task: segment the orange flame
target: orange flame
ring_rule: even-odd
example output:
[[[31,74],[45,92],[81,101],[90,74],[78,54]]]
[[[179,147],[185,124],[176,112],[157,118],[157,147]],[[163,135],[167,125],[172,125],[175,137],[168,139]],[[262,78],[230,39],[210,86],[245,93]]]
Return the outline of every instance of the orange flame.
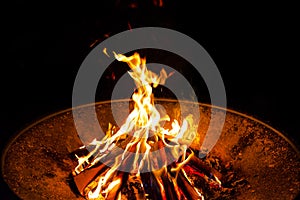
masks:
[[[171,172],[176,174],[175,177],[169,177],[174,186],[177,196],[180,197],[180,189],[178,188],[176,180],[179,172],[188,161],[193,153],[186,157],[186,151],[189,145],[194,139],[198,128],[194,125],[192,115],[187,116],[182,122],[181,126],[177,120],[173,121],[170,130],[160,125],[164,121],[171,121],[169,116],[161,117],[154,104],[154,97],[152,93],[153,88],[155,88],[159,85],[165,84],[166,79],[170,76],[163,68],[159,75],[147,69],[145,58],[141,58],[139,54],[135,53],[131,56],[127,57],[124,55],[113,52],[116,59],[122,62],[126,62],[131,69],[129,73],[136,85],[137,91],[133,94],[132,98],[134,102],[134,108],[118,131],[114,132],[111,124],[109,124],[108,132],[102,140],[98,141],[96,139],[90,144],[95,148],[86,156],[78,157],[78,164],[75,169],[76,175],[100,162],[114,149],[120,139],[129,138],[124,151],[116,156],[111,168],[99,175],[96,185],[87,194],[87,199],[103,198],[107,197],[114,187],[120,185],[121,179],[117,176],[119,167],[129,164],[125,161],[129,158],[129,152],[135,153],[133,160],[130,164],[130,173],[135,174],[139,176],[141,170],[146,169],[153,172],[159,185],[162,197],[166,200],[166,196],[163,181],[160,177],[162,174],[167,173],[166,163],[167,164],[166,156],[163,158],[150,158],[149,152],[157,150],[157,142],[170,150],[172,159],[177,159],[183,154],[180,161],[177,161],[175,166],[171,168]],[[161,169],[157,170],[156,166],[160,159],[165,165]],[[102,51],[107,55],[106,48]],[[155,139],[148,139],[153,135]],[[117,195],[120,199],[120,194]]]

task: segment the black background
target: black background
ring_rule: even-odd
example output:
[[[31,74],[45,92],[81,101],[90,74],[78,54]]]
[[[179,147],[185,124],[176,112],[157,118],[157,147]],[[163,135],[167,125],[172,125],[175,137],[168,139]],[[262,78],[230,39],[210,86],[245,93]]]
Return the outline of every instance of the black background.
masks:
[[[86,3],[75,10],[71,5],[43,5],[31,4],[21,1],[16,1],[7,6],[8,14],[3,18],[1,44],[3,57],[0,72],[0,89],[1,95],[0,122],[1,150],[12,135],[28,124],[41,117],[60,110],[71,107],[71,99],[73,83],[78,69],[85,56],[93,49],[89,46],[96,40],[100,42],[105,38],[104,34],[112,35],[128,29],[128,21],[132,28],[147,26],[156,26],[169,28],[177,30],[193,38],[206,49],[220,70],[226,89],[229,108],[251,115],[269,124],[287,135],[290,139],[299,144],[300,123],[299,110],[299,77],[297,71],[299,66],[298,55],[299,51],[297,27],[299,23],[296,14],[295,5],[270,4],[266,5],[258,4],[207,5],[194,2],[174,1],[164,1],[165,5],[161,8],[154,6],[151,1],[110,1],[105,4]],[[12,199],[11,195],[1,181],[1,188],[5,188],[3,199]]]

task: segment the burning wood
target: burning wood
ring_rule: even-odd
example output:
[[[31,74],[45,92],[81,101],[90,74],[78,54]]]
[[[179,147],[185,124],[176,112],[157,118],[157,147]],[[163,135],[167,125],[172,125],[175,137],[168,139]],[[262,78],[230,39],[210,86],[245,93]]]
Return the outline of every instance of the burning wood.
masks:
[[[188,146],[195,138],[197,134],[197,128],[194,123],[191,115],[187,116],[180,125],[178,121],[174,120],[169,127],[161,126],[162,122],[170,121],[169,116],[160,117],[160,113],[155,109],[152,89],[160,84],[164,84],[169,75],[162,69],[159,76],[146,68],[146,60],[142,58],[136,52],[133,56],[127,57],[123,55],[114,53],[115,58],[120,61],[126,62],[132,70],[129,74],[134,80],[138,90],[133,94],[134,108],[123,125],[117,130],[109,124],[107,135],[100,141],[95,140],[88,146],[89,152],[80,156],[76,155],[79,164],[75,169],[73,174],[76,185],[80,193],[88,199],[189,199],[204,199],[202,192],[203,188],[199,187],[189,178],[189,174],[197,177],[210,186],[214,188],[221,188],[220,173],[215,171],[194,155],[193,150]],[[80,150],[86,152],[87,148],[83,148]]]
[[[74,177],[74,180],[76,184],[77,188],[81,195],[85,196],[84,189],[85,191],[85,189],[91,181],[93,181],[99,172],[103,171],[106,167],[107,169],[106,165],[102,164],[97,167],[94,167],[88,170],[83,171],[83,172],[78,175]]]

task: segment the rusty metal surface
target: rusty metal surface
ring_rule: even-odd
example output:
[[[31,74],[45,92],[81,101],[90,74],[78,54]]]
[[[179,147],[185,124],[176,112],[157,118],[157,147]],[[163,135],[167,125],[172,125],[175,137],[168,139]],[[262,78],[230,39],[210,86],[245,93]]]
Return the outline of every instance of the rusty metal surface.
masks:
[[[271,127],[253,118],[231,110],[226,110],[226,120],[221,137],[213,150],[209,153],[208,157],[218,157],[222,163],[231,163],[234,171],[238,177],[247,181],[241,186],[237,185],[231,199],[295,199],[300,190],[299,171],[300,167],[299,152],[283,135]],[[46,117],[29,126],[19,133],[7,146],[2,162],[2,170],[4,179],[14,193],[21,199],[83,199],[74,190],[70,174],[76,165],[76,161],[70,157],[70,154],[83,144],[77,134],[70,109]],[[211,115],[225,114],[225,110],[220,108],[211,113],[211,105],[184,103],[183,115],[192,112],[196,105],[200,110],[200,125],[198,131],[201,138],[205,135]],[[103,102],[96,105],[97,114],[101,126],[105,131],[108,122],[115,123],[111,114],[110,102]],[[170,116],[175,118],[178,114],[178,105],[175,101],[158,100]],[[125,119],[129,109],[127,101],[116,101],[112,103],[119,107],[119,117]],[[82,118],[86,118],[84,110],[93,108],[89,105],[76,109],[82,109]],[[191,145],[196,150],[201,143],[201,139]],[[86,131],[91,131],[95,128],[86,123]],[[84,140],[91,140],[94,138],[84,138]]]

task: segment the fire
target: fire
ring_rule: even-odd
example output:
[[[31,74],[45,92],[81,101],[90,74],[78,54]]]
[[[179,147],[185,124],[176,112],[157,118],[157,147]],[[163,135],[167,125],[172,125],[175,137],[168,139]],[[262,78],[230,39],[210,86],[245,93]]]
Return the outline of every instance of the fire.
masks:
[[[74,170],[77,175],[100,164],[104,164],[106,166],[101,168],[99,175],[84,188],[83,194],[88,199],[122,199],[121,185],[126,182],[124,169],[129,172],[127,176],[133,177],[140,187],[144,188],[141,171],[151,171],[155,178],[156,184],[159,189],[161,198],[166,200],[168,195],[175,195],[179,199],[189,199],[178,185],[178,180],[185,183],[184,187],[190,187],[193,191],[192,199],[204,199],[200,191],[194,187],[192,182],[187,176],[184,167],[194,155],[193,151],[189,149],[188,145],[196,138],[197,128],[194,123],[191,115],[187,116],[181,123],[175,119],[171,122],[171,127],[166,127],[162,125],[166,121],[170,122],[170,117],[166,115],[161,117],[154,103],[153,88],[165,84],[166,79],[170,76],[163,68],[159,75],[147,69],[145,58],[141,58],[139,54],[135,53],[128,57],[124,55],[113,52],[116,59],[122,62],[126,62],[131,69],[129,73],[135,83],[137,89],[132,96],[134,107],[124,123],[118,130],[110,124],[106,135],[101,141],[95,140],[88,144],[94,149],[89,154],[78,158],[78,164]],[[114,160],[107,160],[106,157],[113,154]],[[165,185],[172,185],[173,193]],[[155,152],[158,156],[150,156]],[[108,55],[105,48],[104,53]],[[172,161],[172,165],[167,165]],[[150,195],[145,193],[144,196]]]

